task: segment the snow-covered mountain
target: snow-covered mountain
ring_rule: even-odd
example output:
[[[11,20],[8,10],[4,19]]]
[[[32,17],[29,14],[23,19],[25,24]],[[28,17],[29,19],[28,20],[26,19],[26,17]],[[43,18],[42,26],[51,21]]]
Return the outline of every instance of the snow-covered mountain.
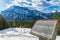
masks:
[[[49,17],[48,18],[46,14],[36,10],[30,10],[29,8],[25,7],[15,6],[11,6],[11,7],[3,11],[1,11],[1,14],[8,20],[18,19],[19,20],[30,20],[43,19],[48,19]]]
[[[1,13],[0,14],[1,14],[8,20],[18,19],[19,20],[30,20],[43,19],[50,19],[50,17],[52,17],[54,12],[56,11],[54,10],[58,10],[59,13],[58,13],[60,17],[60,1],[58,0],[9,0],[11,1],[5,0],[6,1],[2,0],[0,2],[1,6],[0,9]]]

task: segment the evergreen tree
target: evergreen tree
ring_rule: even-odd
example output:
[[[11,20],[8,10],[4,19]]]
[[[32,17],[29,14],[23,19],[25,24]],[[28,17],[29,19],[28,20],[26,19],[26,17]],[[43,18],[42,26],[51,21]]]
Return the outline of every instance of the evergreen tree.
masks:
[[[7,22],[1,14],[0,15],[0,30],[4,29],[9,27]]]
[[[54,13],[52,18],[55,19],[59,19],[58,11],[56,9],[55,13]]]

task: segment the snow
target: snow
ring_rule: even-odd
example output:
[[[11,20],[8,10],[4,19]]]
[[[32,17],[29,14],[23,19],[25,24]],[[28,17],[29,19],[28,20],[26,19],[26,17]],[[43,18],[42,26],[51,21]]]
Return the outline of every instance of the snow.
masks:
[[[30,30],[32,29],[29,28],[10,28],[0,31],[0,40],[39,40],[39,37],[35,36],[31,34],[30,35]],[[56,40],[60,40],[60,36],[58,36],[57,35]]]

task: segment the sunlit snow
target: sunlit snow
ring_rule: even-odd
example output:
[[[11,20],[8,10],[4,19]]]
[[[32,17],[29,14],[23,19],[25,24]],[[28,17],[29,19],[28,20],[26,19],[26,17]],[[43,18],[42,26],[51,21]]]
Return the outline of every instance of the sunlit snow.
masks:
[[[32,29],[29,28],[10,28],[0,31],[0,40],[39,40],[39,38],[38,37],[31,34],[30,35],[30,30]],[[56,40],[60,40],[60,36],[58,36],[57,35]]]

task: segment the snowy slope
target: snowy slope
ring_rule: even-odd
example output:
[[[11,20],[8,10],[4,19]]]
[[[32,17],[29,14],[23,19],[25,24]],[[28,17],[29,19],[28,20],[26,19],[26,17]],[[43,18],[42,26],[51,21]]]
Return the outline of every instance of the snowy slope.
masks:
[[[30,30],[32,29],[29,28],[10,28],[0,31],[0,40],[39,40],[39,38],[38,37],[31,34],[30,35]],[[58,36],[57,35],[56,40],[60,40],[60,36]]]

